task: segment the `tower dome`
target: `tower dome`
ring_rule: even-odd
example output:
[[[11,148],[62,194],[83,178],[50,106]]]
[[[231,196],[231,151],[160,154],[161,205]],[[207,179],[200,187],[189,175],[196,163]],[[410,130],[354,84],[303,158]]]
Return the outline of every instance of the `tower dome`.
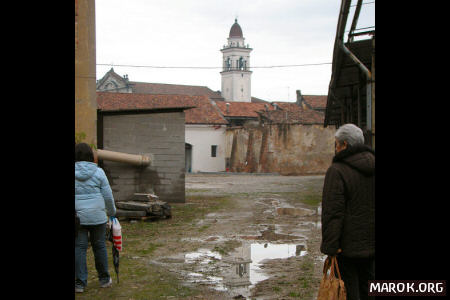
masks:
[[[237,19],[235,19],[235,23],[232,26],[230,30],[229,36],[230,38],[235,37],[243,38],[243,35],[242,30],[240,26],[237,22]]]

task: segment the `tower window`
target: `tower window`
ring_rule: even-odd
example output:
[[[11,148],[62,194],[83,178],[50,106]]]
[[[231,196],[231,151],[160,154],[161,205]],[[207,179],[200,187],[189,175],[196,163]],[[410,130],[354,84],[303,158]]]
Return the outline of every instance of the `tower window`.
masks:
[[[217,151],[217,145],[211,145],[211,157],[216,157]]]

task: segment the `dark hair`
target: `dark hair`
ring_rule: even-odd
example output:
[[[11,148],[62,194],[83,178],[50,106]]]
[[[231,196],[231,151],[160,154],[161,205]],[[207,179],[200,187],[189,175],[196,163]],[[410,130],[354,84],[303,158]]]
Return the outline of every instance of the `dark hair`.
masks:
[[[80,143],[75,145],[75,162],[79,161],[83,161],[94,162],[94,155],[92,149],[88,144],[84,143]]]

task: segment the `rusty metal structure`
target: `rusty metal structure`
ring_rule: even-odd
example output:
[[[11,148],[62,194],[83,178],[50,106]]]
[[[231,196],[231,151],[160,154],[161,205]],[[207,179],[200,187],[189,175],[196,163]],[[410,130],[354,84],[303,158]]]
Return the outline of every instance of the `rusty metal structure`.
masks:
[[[366,144],[371,145],[375,149],[375,26],[370,30],[361,31],[356,28],[361,9],[363,4],[362,0],[358,0],[355,9],[351,25],[347,37],[347,42],[344,41],[351,4],[352,0],[342,0],[340,9],[333,53],[332,73],[328,92],[324,123],[324,127],[331,125],[338,127],[346,123],[352,123],[363,129]],[[355,37],[364,38],[356,41]]]

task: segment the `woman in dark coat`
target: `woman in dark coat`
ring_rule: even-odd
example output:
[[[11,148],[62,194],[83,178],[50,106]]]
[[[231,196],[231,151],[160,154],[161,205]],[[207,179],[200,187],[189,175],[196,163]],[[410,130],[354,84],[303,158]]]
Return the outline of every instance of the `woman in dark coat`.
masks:
[[[335,138],[336,155],[334,156],[332,164],[327,171],[324,183],[322,199],[322,235],[321,252],[330,256],[337,255],[338,264],[347,292],[347,299],[368,299],[368,280],[374,280],[375,242],[375,154],[373,150],[364,144],[364,138],[361,129],[351,123],[342,126],[336,131]]]

